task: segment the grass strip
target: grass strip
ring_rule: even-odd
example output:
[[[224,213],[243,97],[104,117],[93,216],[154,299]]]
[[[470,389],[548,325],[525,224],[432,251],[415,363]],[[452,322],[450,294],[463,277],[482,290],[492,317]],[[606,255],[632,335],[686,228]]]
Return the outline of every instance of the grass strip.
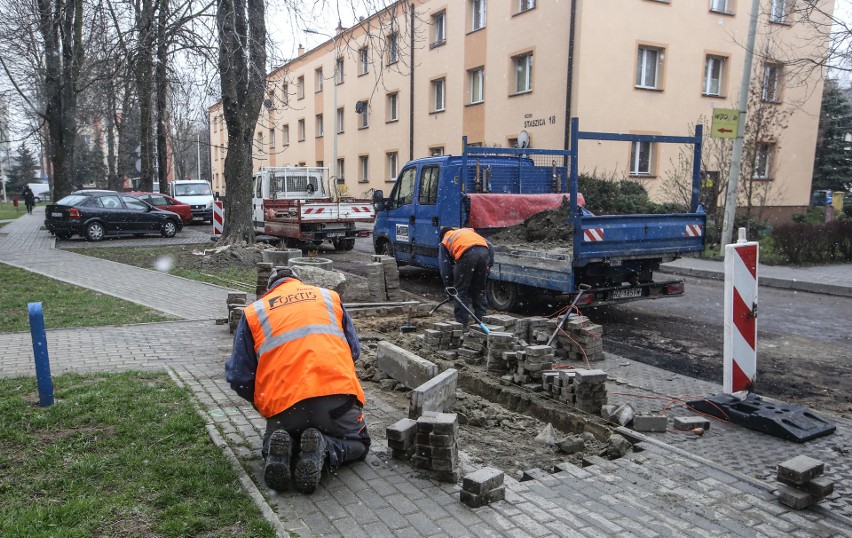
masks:
[[[56,537],[127,536],[185,536],[252,537],[275,536],[273,531],[240,486],[236,474],[207,435],[204,422],[195,411],[187,389],[178,388],[166,374],[135,372],[91,376],[65,375],[54,378],[56,404],[47,408],[39,408],[35,378],[0,379],[0,536]]]
[[[0,333],[29,331],[28,302],[42,302],[46,329],[115,325],[166,321],[176,319],[146,307],[59,281],[0,263],[0,288],[3,292],[0,296]]]

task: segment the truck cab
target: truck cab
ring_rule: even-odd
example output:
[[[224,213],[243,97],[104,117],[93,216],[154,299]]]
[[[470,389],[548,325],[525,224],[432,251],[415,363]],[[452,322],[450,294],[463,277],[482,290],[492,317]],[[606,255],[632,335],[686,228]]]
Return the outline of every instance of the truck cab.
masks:
[[[264,233],[264,200],[312,200],[327,199],[329,195],[325,186],[328,169],[316,167],[297,167],[265,167],[253,175],[252,190],[253,194],[252,203],[253,227],[257,233]]]
[[[191,205],[193,221],[213,222],[213,210],[214,196],[209,182],[202,180],[177,180],[169,183],[170,195],[179,201]]]

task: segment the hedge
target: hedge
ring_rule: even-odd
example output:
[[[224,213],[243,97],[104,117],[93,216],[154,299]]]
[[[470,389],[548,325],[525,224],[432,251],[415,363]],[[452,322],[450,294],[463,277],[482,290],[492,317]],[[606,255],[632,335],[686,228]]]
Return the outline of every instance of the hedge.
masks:
[[[832,262],[836,263],[852,261],[852,221],[844,220],[827,223],[811,224],[794,222],[779,225],[774,227],[771,234],[776,251],[792,264]]]

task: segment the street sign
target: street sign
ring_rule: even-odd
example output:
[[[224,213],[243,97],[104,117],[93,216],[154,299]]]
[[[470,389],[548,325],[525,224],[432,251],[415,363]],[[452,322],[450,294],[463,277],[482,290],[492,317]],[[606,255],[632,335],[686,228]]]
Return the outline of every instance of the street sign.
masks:
[[[734,109],[715,108],[713,112],[711,126],[711,137],[720,138],[736,138],[738,129],[739,111]]]

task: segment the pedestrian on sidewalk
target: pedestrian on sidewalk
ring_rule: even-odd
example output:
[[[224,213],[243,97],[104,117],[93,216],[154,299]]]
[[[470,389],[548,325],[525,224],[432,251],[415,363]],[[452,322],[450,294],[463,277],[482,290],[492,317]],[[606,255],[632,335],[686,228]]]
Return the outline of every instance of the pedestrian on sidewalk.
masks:
[[[269,279],[269,291],[245,310],[235,333],[232,355],[226,364],[226,379],[237,394],[250,402],[267,421],[262,450],[265,459],[264,478],[267,486],[278,491],[286,491],[292,482],[301,493],[312,493],[316,489],[326,462],[333,468],[366,457],[370,442],[363,411],[366,399],[355,370],[355,363],[361,352],[359,338],[337,292],[302,283],[295,269],[288,267],[275,267]]]
[[[35,196],[29,185],[26,185],[22,192],[22,197],[24,200],[27,210],[27,214],[32,214],[35,203]]]
[[[480,320],[485,316],[487,307],[486,286],[488,273],[493,265],[494,256],[492,244],[470,228],[443,227],[440,231],[439,264],[440,273],[445,287],[453,286],[457,292],[459,300],[454,302],[454,318],[467,329],[469,314],[459,301],[465,305],[472,303],[474,315]]]

